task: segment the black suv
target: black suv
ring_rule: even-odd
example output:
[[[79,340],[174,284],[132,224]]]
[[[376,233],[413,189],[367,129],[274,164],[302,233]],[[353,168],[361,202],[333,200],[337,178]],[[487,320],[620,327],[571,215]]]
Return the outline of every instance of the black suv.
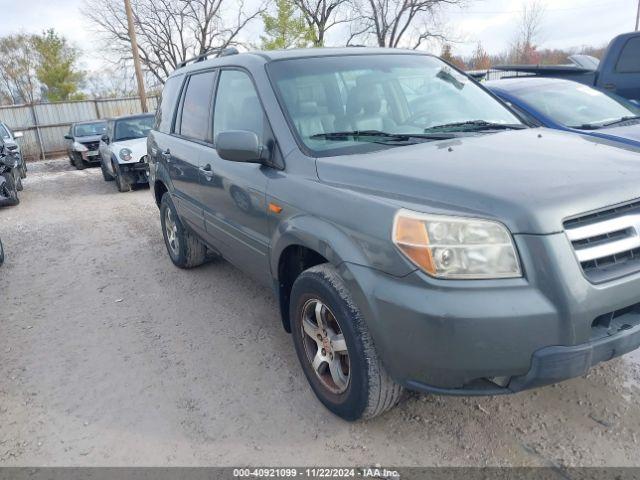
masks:
[[[330,410],[347,419],[375,416],[397,403],[403,387],[418,391],[469,395],[510,393],[582,375],[592,366],[640,346],[640,191],[640,153],[603,141],[540,128],[527,128],[504,104],[477,83],[436,57],[413,51],[347,48],[244,53],[225,51],[216,60],[200,57],[168,77],[154,127],[147,136],[151,187],[158,205],[166,248],[174,264],[185,269],[204,263],[208,253],[217,253],[276,291],[285,329],[290,332],[304,372],[316,395]]]

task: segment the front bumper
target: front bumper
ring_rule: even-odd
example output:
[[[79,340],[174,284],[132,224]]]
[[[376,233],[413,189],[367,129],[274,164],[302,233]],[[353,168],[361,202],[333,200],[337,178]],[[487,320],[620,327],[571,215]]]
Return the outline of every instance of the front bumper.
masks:
[[[95,150],[97,151],[92,151],[82,152],[83,160],[90,163],[98,163],[100,162],[100,158],[99,151]]]
[[[400,279],[366,267],[343,263],[341,274],[364,316],[384,365],[395,380],[410,389],[448,394],[497,394],[514,392],[582,375],[593,365],[635,349],[640,345],[640,273],[600,285],[587,282],[564,234],[546,235],[515,235],[526,278],[484,281],[436,280],[416,271]]]
[[[120,162],[118,166],[121,174],[131,183],[149,183],[149,164],[144,161],[139,161],[137,162]]]

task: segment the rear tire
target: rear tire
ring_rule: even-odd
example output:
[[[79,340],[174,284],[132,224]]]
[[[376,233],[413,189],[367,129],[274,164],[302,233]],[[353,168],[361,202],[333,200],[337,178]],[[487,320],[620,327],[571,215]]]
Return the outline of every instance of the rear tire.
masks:
[[[161,224],[166,247],[172,261],[177,267],[187,269],[199,266],[205,262],[207,258],[207,248],[193,233],[184,228],[177,214],[176,210],[169,193],[165,192],[162,197],[160,206]]]
[[[290,318],[295,349],[309,384],[318,398],[330,411],[348,421],[378,416],[397,404],[404,389],[392,380],[381,363],[365,322],[342,280],[333,266],[322,264],[306,270],[295,280],[290,297]],[[321,322],[324,327],[317,327]]]

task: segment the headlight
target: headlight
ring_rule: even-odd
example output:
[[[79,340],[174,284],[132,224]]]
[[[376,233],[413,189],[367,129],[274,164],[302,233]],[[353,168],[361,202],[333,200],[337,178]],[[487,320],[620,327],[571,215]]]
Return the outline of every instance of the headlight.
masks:
[[[125,161],[130,161],[132,157],[132,155],[131,157],[132,152],[131,150],[127,148],[124,148],[120,150],[119,155],[120,159],[124,160]]]
[[[76,151],[80,152],[84,152],[88,151],[87,147],[84,145],[76,141],[74,141],[73,144],[73,150]]]
[[[517,253],[511,235],[505,226],[495,221],[417,213],[401,209],[396,215],[393,228],[393,242],[406,257],[429,275],[440,278],[457,279],[475,279],[512,278],[522,276]]]

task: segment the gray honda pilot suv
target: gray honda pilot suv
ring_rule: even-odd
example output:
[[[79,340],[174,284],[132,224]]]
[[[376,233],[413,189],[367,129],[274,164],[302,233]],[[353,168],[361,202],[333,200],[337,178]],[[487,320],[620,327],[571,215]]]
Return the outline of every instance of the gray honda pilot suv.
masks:
[[[490,395],[516,392],[585,374],[590,367],[640,346],[640,152],[602,140],[525,126],[512,112],[482,87],[436,57],[412,51],[348,48],[242,53],[227,50],[208,60],[205,54],[182,66],[168,78],[148,144],[151,185],[158,205],[166,248],[174,264],[187,269],[219,255],[276,291],[285,330],[291,332],[296,352],[313,391],[328,409],[347,420],[376,416],[396,404],[403,389],[449,394]]]

